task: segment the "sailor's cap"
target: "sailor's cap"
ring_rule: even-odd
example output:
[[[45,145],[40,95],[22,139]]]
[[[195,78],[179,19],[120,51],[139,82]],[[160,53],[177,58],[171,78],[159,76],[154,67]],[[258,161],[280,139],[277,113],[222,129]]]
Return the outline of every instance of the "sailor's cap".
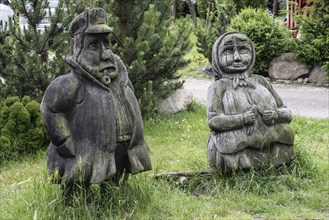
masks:
[[[83,12],[74,18],[69,27],[69,33],[73,36],[82,32],[90,34],[104,33],[108,33],[112,32],[112,28],[111,28],[107,25],[107,21],[108,19],[106,11],[102,8],[96,8]]]

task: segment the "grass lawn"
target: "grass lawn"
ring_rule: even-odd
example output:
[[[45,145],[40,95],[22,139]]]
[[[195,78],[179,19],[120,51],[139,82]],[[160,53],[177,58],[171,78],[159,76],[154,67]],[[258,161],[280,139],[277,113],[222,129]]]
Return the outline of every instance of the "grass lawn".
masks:
[[[295,132],[295,143],[296,159],[290,167],[280,173],[270,166],[260,171],[252,171],[248,173],[237,173],[231,176],[223,176],[217,173],[205,176],[196,176],[191,179],[189,186],[180,186],[176,180],[161,179],[156,181],[150,174],[180,171],[203,170],[208,168],[206,150],[206,144],[209,132],[206,121],[206,111],[204,106],[193,105],[189,111],[167,116],[160,116],[144,122],[146,138],[150,146],[153,165],[153,170],[146,173],[135,175],[130,177],[127,184],[122,184],[120,190],[113,189],[111,195],[100,198],[98,187],[94,186],[95,195],[94,202],[88,204],[80,197],[76,198],[72,206],[68,207],[62,204],[60,186],[50,183],[46,175],[46,164],[44,152],[33,158],[25,158],[21,161],[10,163],[0,171],[0,219],[217,219],[313,219],[329,219],[329,175],[328,154],[329,132],[328,120],[319,120],[297,117],[293,119],[292,125]]]

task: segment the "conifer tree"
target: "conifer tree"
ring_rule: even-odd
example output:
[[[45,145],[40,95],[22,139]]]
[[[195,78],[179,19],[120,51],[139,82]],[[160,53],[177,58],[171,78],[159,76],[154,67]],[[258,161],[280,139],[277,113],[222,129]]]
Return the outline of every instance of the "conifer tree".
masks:
[[[231,18],[236,15],[236,11],[234,2],[227,0],[208,0],[207,3],[204,0],[203,4],[200,4],[200,14],[205,17],[203,24],[198,27],[197,31],[197,35],[198,43],[197,41],[198,51],[206,57],[211,64],[211,56],[212,46],[218,37],[227,31],[227,26],[229,25]]]
[[[183,57],[191,47],[189,37],[191,30],[190,25],[182,21],[177,20],[175,24],[173,21],[171,8],[172,0],[157,1],[153,0],[113,0],[108,3],[106,7],[107,11],[111,14],[109,18],[110,24],[114,29],[114,33],[112,36],[112,50],[121,57],[127,68],[130,79],[135,89],[135,93],[141,104],[141,109],[143,113],[149,112],[154,110],[154,104],[158,98],[163,98],[182,85],[182,81],[176,80],[180,77],[175,73],[189,62],[183,59]]]
[[[17,13],[24,14],[28,22],[26,26],[19,26],[19,22],[10,25],[9,36],[2,38],[3,44],[0,49],[0,57],[4,58],[0,60],[1,74],[5,79],[7,84],[1,85],[0,92],[3,97],[14,95],[21,97],[28,95],[35,98],[40,99],[44,90],[45,90],[49,83],[56,75],[63,74],[67,68],[61,60],[63,54],[68,53],[69,43],[69,38],[65,30],[74,15],[83,9],[76,0],[74,4],[69,0],[65,0],[59,1],[59,5],[53,15],[47,0],[13,0],[11,7]],[[51,21],[51,25],[43,30],[38,27],[47,14],[49,14]],[[15,21],[19,21],[18,16]]]

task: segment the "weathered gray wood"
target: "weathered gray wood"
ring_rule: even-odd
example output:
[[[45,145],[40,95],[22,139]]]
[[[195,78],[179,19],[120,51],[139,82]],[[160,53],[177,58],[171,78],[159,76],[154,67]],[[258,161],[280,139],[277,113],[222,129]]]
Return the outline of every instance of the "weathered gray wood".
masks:
[[[223,35],[214,43],[212,53],[212,69],[216,75],[216,79],[210,86],[208,90],[207,109],[208,124],[211,130],[209,137],[207,148],[208,154],[208,159],[210,166],[224,172],[230,172],[237,169],[248,169],[252,167],[257,168],[262,167],[265,163],[270,162],[276,166],[290,162],[294,155],[293,147],[294,143],[294,135],[290,125],[292,118],[291,112],[284,104],[282,100],[269,82],[264,77],[252,74],[252,70],[255,60],[255,49],[253,44],[249,38],[240,33],[234,32],[230,32]]]
[[[110,50],[108,36],[113,30],[106,24],[108,16],[104,9],[96,8],[79,14],[71,23],[69,30],[74,39],[74,51],[73,56],[66,57],[65,62],[73,68],[70,73],[60,76],[51,82],[44,94],[41,106],[41,111],[51,142],[47,151],[47,161],[48,169],[51,174],[58,174],[66,192],[72,197],[76,184],[82,185],[87,191],[90,184],[111,181],[117,183],[124,172],[134,174],[152,169],[148,146],[144,138],[141,114],[137,100],[134,94],[132,85],[128,77],[127,71],[121,59]]]

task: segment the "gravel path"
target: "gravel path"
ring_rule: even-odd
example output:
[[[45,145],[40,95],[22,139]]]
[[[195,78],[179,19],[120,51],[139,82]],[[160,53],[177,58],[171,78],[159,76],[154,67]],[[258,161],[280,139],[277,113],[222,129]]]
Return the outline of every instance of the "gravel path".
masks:
[[[292,112],[294,116],[296,115],[314,118],[329,118],[329,88],[309,86],[278,84],[272,84],[276,90],[280,95],[284,102]],[[209,86],[213,80],[208,79],[204,79],[186,78],[185,81],[184,87],[187,91],[192,93],[195,100],[204,104],[206,104],[207,94],[207,90]]]

